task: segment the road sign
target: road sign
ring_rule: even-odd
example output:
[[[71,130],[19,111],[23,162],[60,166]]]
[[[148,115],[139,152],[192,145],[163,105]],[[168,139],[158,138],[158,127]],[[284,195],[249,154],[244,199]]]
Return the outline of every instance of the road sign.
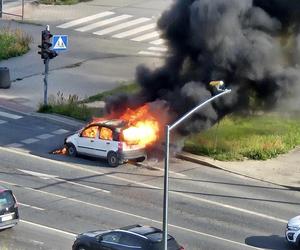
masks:
[[[52,42],[53,46],[53,50],[60,51],[67,50],[68,42],[68,36],[66,35],[53,35],[53,39]]]

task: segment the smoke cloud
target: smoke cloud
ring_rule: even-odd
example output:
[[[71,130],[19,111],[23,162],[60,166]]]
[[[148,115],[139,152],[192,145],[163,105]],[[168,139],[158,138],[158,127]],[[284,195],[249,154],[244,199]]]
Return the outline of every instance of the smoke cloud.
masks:
[[[299,85],[300,75],[299,67],[300,53],[300,31],[299,27],[300,7],[300,1],[295,0],[175,0],[170,8],[164,12],[158,22],[158,26],[169,50],[169,54],[162,67],[152,70],[142,65],[137,68],[136,78],[141,87],[141,92],[134,96],[116,96],[108,100],[107,105],[109,111],[121,111],[128,107],[136,107],[145,103],[160,100],[166,101],[173,114],[172,119],[176,119],[196,105],[212,96],[212,91],[209,86],[210,80],[222,80],[232,89],[232,93],[223,97],[201,110],[182,126],[179,132],[184,135],[194,132],[198,132],[211,126],[227,114],[232,112],[249,110],[251,97],[255,96],[265,109],[274,108],[293,96],[298,96],[300,91]]]

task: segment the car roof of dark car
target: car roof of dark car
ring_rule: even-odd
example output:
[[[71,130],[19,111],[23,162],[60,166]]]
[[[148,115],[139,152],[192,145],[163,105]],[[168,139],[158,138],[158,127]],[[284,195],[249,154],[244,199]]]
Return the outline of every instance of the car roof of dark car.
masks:
[[[140,235],[147,236],[149,234],[157,233],[159,232],[163,232],[159,229],[154,227],[149,226],[133,225],[131,226],[124,227],[119,229],[123,230],[127,230],[127,231],[135,233]]]

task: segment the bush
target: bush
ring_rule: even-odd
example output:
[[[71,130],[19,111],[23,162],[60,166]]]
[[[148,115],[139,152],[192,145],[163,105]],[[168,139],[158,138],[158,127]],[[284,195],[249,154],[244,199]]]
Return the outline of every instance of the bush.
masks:
[[[87,121],[91,120],[92,114],[92,113],[88,107],[87,107],[83,104],[79,102],[79,99],[77,95],[69,95],[68,98],[64,97],[63,93],[59,92],[58,92],[56,97],[52,96],[49,99],[49,104],[45,106],[41,104],[38,110],[38,112],[45,113],[54,113],[72,117],[76,119]]]
[[[7,59],[13,57],[22,55],[28,52],[29,50],[29,45],[32,41],[32,38],[21,30],[22,29],[12,29],[8,27],[7,27],[0,29],[0,60]]]
[[[41,0],[38,2],[42,4],[53,5],[69,5],[76,4],[80,2],[86,2],[91,0]]]

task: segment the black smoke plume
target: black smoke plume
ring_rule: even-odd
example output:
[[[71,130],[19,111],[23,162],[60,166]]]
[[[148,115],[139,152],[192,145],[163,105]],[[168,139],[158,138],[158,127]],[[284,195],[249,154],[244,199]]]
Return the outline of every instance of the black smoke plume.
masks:
[[[299,19],[300,15],[300,1],[296,0],[175,0],[170,8],[164,12],[158,22],[158,26],[169,50],[169,54],[163,66],[152,71],[143,65],[137,68],[137,81],[141,87],[140,93],[134,96],[115,96],[107,102],[108,111],[117,110],[121,111],[128,107],[135,107],[148,102],[163,100],[167,102],[171,111],[175,114],[172,119],[176,119],[196,105],[213,95],[208,83],[212,80],[223,80],[233,92],[219,99],[206,108],[200,111],[181,127],[180,132],[184,134],[201,131],[211,126],[227,114],[232,112],[248,110],[253,96],[266,110],[281,104],[282,100],[292,98],[300,93],[299,81],[300,77],[299,67],[300,41]]]

